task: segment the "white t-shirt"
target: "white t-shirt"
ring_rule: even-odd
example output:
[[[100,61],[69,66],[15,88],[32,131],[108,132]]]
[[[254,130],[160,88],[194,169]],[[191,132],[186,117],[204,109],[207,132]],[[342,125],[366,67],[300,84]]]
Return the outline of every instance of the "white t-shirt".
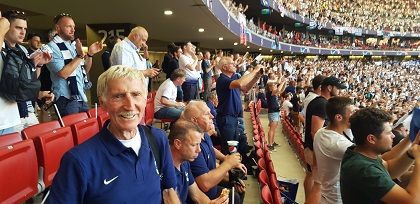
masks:
[[[198,80],[200,77],[200,72],[195,69],[195,66],[193,71],[187,68],[186,65],[190,64],[190,65],[194,63],[194,59],[193,59],[189,56],[182,54],[179,60],[179,68],[184,69],[186,72],[186,80]]]
[[[20,124],[20,117],[18,109],[17,104],[16,102],[11,102],[7,101],[0,97],[0,130],[6,129],[17,125]],[[1,77],[3,66],[3,59],[4,58],[0,57],[0,79]],[[1,47],[4,47],[4,43],[3,46]]]
[[[306,114],[306,112],[308,104],[315,98],[318,96],[318,95],[312,92],[309,92],[307,96],[305,98],[304,96],[303,105],[304,106],[303,109],[304,117]]]
[[[330,203],[342,203],[341,195],[340,190],[340,167],[343,156],[348,147],[353,145],[353,143],[345,137],[345,136],[334,131],[323,128],[319,129],[314,137],[314,141],[313,145],[318,167],[317,176],[321,184],[321,204]]]
[[[122,144],[128,148],[132,148],[135,152],[138,157],[140,146],[141,148],[141,139],[140,134],[138,128],[135,129],[137,129],[137,133],[136,134],[132,139],[126,140],[119,140]]]
[[[293,105],[289,100],[284,100],[282,106],[286,113],[286,115],[287,117],[290,113],[290,109],[294,106]]]
[[[161,84],[156,93],[156,95],[154,101],[154,112],[156,112],[163,107],[165,107],[166,106],[161,103],[161,98],[163,97],[169,100],[169,101],[176,102],[177,92],[177,88],[172,81],[168,78]]]

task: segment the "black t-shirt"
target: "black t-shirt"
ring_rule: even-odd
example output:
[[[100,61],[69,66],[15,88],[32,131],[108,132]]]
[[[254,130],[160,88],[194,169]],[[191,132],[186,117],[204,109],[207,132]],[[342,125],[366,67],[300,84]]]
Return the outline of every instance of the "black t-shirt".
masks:
[[[304,147],[309,147],[312,151],[313,149],[313,139],[311,133],[311,128],[312,116],[317,116],[325,119],[324,125],[322,126],[326,127],[329,123],[326,113],[326,105],[327,101],[324,97],[320,96],[318,96],[309,103],[305,114],[305,138]]]
[[[267,103],[268,107],[268,113],[279,112],[280,110],[280,108],[278,102],[278,96],[277,94],[272,96],[272,91],[267,91],[269,92],[266,92]]]
[[[302,110],[302,105],[300,101],[300,97],[298,96],[301,96],[297,93],[293,94],[293,96],[290,102],[291,102],[293,106],[292,110],[295,112],[301,112]]]
[[[267,98],[266,97],[265,93],[259,92],[258,91],[257,98],[258,99],[262,100],[261,101],[262,108],[268,108]]]

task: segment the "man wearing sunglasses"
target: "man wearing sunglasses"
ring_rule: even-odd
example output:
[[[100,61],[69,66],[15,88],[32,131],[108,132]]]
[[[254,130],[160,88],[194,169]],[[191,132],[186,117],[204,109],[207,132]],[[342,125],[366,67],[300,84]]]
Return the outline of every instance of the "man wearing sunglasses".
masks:
[[[80,39],[75,38],[75,24],[71,16],[71,15],[63,13],[54,17],[54,23],[57,34],[54,38],[48,45],[51,50],[53,59],[47,66],[51,73],[52,89],[57,100],[55,102],[61,115],[64,116],[76,113],[88,111],[87,98],[84,89],[89,89],[92,84],[87,78],[87,75],[92,67],[92,56],[102,50],[102,43],[96,42],[90,45],[86,54],[84,53]]]

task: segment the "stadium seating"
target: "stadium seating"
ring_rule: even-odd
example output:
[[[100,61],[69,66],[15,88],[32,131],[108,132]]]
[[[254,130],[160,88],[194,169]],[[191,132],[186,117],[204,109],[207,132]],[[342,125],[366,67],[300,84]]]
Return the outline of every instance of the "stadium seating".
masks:
[[[16,132],[8,134],[7,134],[0,136],[0,147],[2,147],[16,143],[20,141],[22,141],[22,139],[20,133]]]
[[[261,191],[261,197],[264,204],[273,204],[273,199],[272,194],[269,187],[267,186],[269,185],[265,185],[265,187],[264,185]]]
[[[28,127],[23,130],[22,131],[22,138],[25,139],[33,139],[37,137],[41,134],[57,129],[61,127],[60,123],[56,120],[52,121],[42,123],[32,126]]]
[[[65,152],[66,152],[74,146],[73,138],[72,133],[70,127],[64,127],[53,130],[46,132],[48,133],[41,134],[34,140],[40,169],[40,175],[43,175],[39,179],[44,185],[47,189],[51,184],[54,177],[59,167],[60,161]]]
[[[100,107],[97,107],[97,110],[96,108],[92,108],[87,111],[88,116],[91,117],[97,117],[97,115],[102,115],[100,114],[106,113],[106,111]]]
[[[74,140],[74,145],[76,145],[80,144],[88,139],[100,131],[99,126],[98,120],[95,119],[97,118],[88,118],[81,121],[77,122],[71,126],[72,131]]]
[[[80,112],[82,113],[78,113],[72,114],[62,117],[62,120],[64,124],[64,126],[70,126],[75,123],[88,118],[88,114],[85,112]]]
[[[0,203],[22,203],[24,202],[33,196],[38,192],[38,167],[36,153],[33,141],[31,139],[27,139],[8,146],[0,147]]]

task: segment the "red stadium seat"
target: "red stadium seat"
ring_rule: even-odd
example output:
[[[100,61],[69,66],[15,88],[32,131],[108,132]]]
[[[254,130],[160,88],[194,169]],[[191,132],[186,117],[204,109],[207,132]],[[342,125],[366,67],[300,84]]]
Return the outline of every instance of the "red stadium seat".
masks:
[[[21,141],[9,146],[0,147],[0,203],[22,203],[24,202],[33,196],[38,192],[38,166],[35,148],[32,139]]]
[[[64,124],[64,126],[70,126],[77,122],[81,121],[88,118],[88,114],[85,112],[80,112],[82,113],[77,113],[69,115],[62,117],[62,120]]]
[[[101,129],[106,121],[109,119],[109,116],[107,112],[103,113],[98,115],[98,120],[99,128]]]
[[[33,139],[37,137],[41,134],[57,129],[62,127],[61,126],[60,123],[56,120],[52,121],[42,123],[32,126],[26,128],[22,130],[22,138],[25,139]]]
[[[274,204],[282,204],[282,198],[280,194],[280,190],[278,189],[276,189],[273,193],[272,191],[273,196]]]
[[[58,129],[50,131],[41,135],[35,139],[35,143],[38,159],[39,165],[43,170],[43,178],[41,179],[44,183],[45,187],[48,188],[51,184],[54,177],[59,167],[61,159],[65,152],[66,152],[74,146],[73,138],[70,127],[63,127]]]
[[[95,108],[91,108],[91,109],[87,111],[88,116],[91,117],[98,117],[96,116],[104,113],[106,113],[106,111],[100,107],[97,107],[97,111]]]
[[[258,179],[260,183],[260,186],[264,186],[269,184],[269,180],[266,170],[261,170],[258,176]]]
[[[269,185],[272,192],[274,192],[274,191],[279,189],[278,184],[278,182],[277,177],[275,173],[269,173]]]
[[[22,141],[22,138],[19,132],[15,132],[13,133],[2,135],[0,137],[0,147],[2,147],[16,143]]]
[[[154,98],[148,98],[147,101],[145,111],[144,121],[146,125],[152,125],[154,117]]]
[[[266,170],[267,168],[264,158],[260,158],[258,161],[258,166],[260,170]]]
[[[256,150],[256,154],[258,158],[258,159],[263,158],[264,158],[263,150],[262,149],[258,149]]]
[[[74,145],[76,145],[80,144],[88,139],[100,131],[99,126],[97,119],[96,121],[96,118],[87,118],[87,119],[80,121],[76,123],[71,126],[72,131],[74,140]]]
[[[273,204],[273,199],[272,194],[269,187],[267,186],[269,185],[265,185],[265,187],[264,185],[261,191],[261,197],[264,204]]]

